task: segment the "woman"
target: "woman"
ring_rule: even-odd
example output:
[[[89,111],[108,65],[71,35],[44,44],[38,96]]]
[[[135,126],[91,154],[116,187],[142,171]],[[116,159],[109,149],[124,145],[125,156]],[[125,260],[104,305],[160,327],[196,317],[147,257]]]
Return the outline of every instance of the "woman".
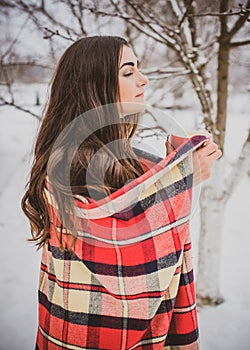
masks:
[[[168,141],[166,145],[169,156],[163,159],[132,148],[130,141],[138,126],[140,114],[145,108],[144,89],[148,81],[139,71],[136,57],[124,39],[110,36],[82,38],[68,48],[58,63],[52,82],[50,97],[36,142],[34,162],[27,190],[22,201],[23,210],[30,220],[33,239],[43,250],[39,288],[39,324],[35,349],[166,349],[180,346],[184,349],[198,349],[198,331],[188,229],[193,181],[194,185],[208,178],[213,162],[222,155],[216,145],[204,136],[197,136],[186,140],[174,150]],[[192,152],[197,149],[194,164],[194,175],[190,165]],[[198,149],[204,141],[208,143],[205,147]]]

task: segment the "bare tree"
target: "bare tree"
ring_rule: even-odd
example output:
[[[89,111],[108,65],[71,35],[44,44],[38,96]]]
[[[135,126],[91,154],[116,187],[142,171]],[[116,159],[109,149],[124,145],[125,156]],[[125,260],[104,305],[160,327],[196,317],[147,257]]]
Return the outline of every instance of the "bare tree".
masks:
[[[231,29],[229,29],[228,16],[220,16],[220,32],[218,42],[219,42],[218,59],[218,64],[217,105],[217,109],[216,128],[218,132],[215,135],[215,140],[222,150],[224,145],[227,114],[228,87],[229,77],[229,73],[230,51],[240,46],[246,45],[250,45],[250,38],[241,41],[233,40],[236,35],[248,20],[250,13],[250,1],[248,0],[245,8],[242,4],[239,5],[240,15],[238,19],[231,25]],[[230,13],[229,0],[220,0],[220,13]]]
[[[224,157],[217,161],[213,174],[213,179],[203,187],[200,204],[201,206],[201,224],[199,254],[199,267],[197,285],[197,290],[201,303],[220,303],[222,299],[219,288],[220,272],[219,274],[220,258],[221,236],[223,225],[224,208],[228,200],[243,176],[250,170],[250,130],[248,130],[248,135],[245,141],[239,158],[234,166],[232,171],[225,177],[223,175],[228,166]],[[220,31],[218,37],[219,46],[218,53],[217,80],[217,113],[213,128],[215,131],[213,135],[215,140],[223,151],[225,141],[227,114],[229,73],[230,50],[250,43],[249,39],[238,41],[233,41],[234,37],[249,19],[250,9],[250,1],[248,0],[245,8],[241,3],[238,10],[240,15],[231,25],[231,29],[229,29],[229,17],[232,13],[228,0],[221,0],[219,16],[220,24]]]

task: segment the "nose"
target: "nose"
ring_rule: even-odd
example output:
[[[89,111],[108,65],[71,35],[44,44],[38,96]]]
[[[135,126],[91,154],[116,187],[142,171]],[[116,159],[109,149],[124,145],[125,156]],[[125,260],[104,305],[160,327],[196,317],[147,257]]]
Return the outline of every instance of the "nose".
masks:
[[[146,86],[149,82],[149,81],[146,76],[145,76],[140,72],[139,71],[138,85],[141,86]]]

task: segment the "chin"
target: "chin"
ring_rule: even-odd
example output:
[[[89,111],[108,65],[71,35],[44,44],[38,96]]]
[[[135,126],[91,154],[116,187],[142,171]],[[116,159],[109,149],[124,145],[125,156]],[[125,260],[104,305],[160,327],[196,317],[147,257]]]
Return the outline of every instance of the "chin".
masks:
[[[137,102],[121,102],[119,106],[119,110],[122,116],[128,115],[131,114],[140,113],[144,112],[146,108],[146,104],[145,101],[139,102],[135,101]]]

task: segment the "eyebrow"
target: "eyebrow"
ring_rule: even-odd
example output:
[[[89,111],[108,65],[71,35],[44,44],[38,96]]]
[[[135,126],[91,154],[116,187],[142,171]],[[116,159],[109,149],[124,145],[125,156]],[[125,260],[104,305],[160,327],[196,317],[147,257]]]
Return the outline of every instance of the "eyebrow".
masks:
[[[124,67],[125,66],[135,66],[135,63],[133,62],[127,62],[123,63],[121,67],[120,68],[120,69]],[[137,60],[137,65],[138,67],[139,63]]]

